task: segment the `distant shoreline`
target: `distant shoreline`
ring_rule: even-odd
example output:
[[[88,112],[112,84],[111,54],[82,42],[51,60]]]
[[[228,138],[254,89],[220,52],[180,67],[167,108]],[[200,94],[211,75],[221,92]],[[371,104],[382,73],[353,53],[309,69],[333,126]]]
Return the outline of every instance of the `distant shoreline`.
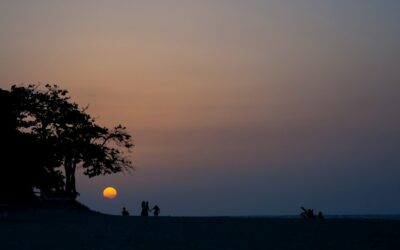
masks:
[[[99,211],[93,210],[79,202],[75,201],[68,201],[67,203],[63,203],[54,206],[52,205],[48,207],[44,206],[27,205],[27,206],[22,205],[16,206],[11,205],[9,210],[17,210],[24,213],[24,210],[45,211],[47,210],[52,211],[61,211],[66,212],[70,211],[79,212],[79,211],[101,215],[112,216],[122,216],[119,214],[110,214]],[[204,215],[206,216],[198,215],[170,215],[166,214],[159,217],[189,218],[241,218],[258,219],[256,218],[265,219],[296,219],[305,220],[299,216],[301,215],[291,214],[293,215]],[[325,219],[354,219],[361,220],[365,219],[368,220],[372,219],[395,220],[400,220],[400,214],[324,214]],[[131,214],[130,217],[140,217],[140,214]],[[153,217],[151,214],[149,217]]]
[[[328,215],[324,215],[326,220],[327,219],[383,219],[396,220],[400,220],[400,214],[396,215],[389,215],[374,214],[370,214],[350,215],[352,214],[345,215],[347,214],[341,215],[334,215],[326,214]],[[297,215],[268,215],[262,216],[264,215],[258,216],[253,216],[249,215],[251,216],[227,216],[225,217],[240,218],[275,218],[300,219],[304,219]]]

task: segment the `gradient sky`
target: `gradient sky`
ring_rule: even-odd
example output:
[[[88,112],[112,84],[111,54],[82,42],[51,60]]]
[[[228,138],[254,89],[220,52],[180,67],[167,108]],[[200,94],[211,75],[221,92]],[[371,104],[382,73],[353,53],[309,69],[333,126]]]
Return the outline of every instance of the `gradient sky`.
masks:
[[[69,90],[74,100],[83,105],[90,104],[89,112],[103,125],[125,124],[134,137],[136,146],[132,156],[137,169],[132,173],[90,179],[80,176],[77,183],[81,201],[96,210],[117,215],[125,205],[131,213],[139,213],[141,199],[149,200],[151,205],[157,203],[163,215],[262,215],[297,214],[301,205],[333,214],[355,214],[400,213],[400,0],[270,0],[201,0],[196,1],[160,0],[70,0],[1,0],[0,5],[0,87],[7,89],[13,84],[30,83],[55,83]],[[112,201],[101,198],[102,189],[110,184],[119,190],[119,196]]]

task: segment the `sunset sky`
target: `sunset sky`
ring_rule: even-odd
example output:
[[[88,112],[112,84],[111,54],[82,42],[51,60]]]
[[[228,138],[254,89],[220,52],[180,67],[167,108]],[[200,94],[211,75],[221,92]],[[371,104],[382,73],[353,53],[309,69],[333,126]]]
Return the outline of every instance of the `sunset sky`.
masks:
[[[101,125],[110,126],[122,123],[134,137],[136,147],[132,155],[136,168],[132,174],[121,174],[90,179],[84,176],[78,178],[79,200],[94,210],[118,215],[124,205],[133,214],[140,213],[140,201],[145,200],[160,206],[162,215],[261,215],[298,214],[300,206],[312,207],[330,214],[400,214],[400,0],[184,0],[69,0],[1,0],[0,5],[0,88],[9,89],[12,84],[53,83],[69,90],[74,100],[83,106],[90,104],[89,111]],[[116,199],[108,200],[101,197],[105,186],[113,186],[119,191]]]

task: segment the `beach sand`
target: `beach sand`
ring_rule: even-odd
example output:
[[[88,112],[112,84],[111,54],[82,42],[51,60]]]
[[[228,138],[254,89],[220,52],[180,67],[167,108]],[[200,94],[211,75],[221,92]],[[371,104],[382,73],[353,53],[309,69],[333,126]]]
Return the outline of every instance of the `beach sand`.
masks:
[[[31,209],[27,211],[15,211],[9,215],[7,219],[0,220],[0,250],[33,249],[41,250],[72,249],[114,249],[118,250],[129,249],[274,249],[316,249],[320,250],[339,249],[400,249],[400,221],[392,220],[364,219],[330,219],[310,221],[299,219],[261,218],[200,217],[152,217],[144,218],[132,216],[126,217],[105,215],[93,212],[61,209]]]

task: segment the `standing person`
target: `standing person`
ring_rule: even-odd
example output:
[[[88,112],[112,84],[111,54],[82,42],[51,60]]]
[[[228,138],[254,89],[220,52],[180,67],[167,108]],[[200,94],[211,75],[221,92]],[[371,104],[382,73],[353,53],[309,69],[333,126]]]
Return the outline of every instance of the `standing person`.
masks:
[[[153,214],[155,217],[159,216],[160,212],[160,208],[156,205],[151,209],[154,211]]]
[[[149,204],[148,200],[145,204],[145,216],[148,216],[150,211]]]
[[[144,201],[142,201],[141,206],[141,216],[147,216],[148,214],[148,212],[146,210],[146,202]]]
[[[149,208],[149,202],[147,201],[142,201],[141,205],[142,209],[141,212],[141,216],[147,217],[149,214],[150,209]]]

